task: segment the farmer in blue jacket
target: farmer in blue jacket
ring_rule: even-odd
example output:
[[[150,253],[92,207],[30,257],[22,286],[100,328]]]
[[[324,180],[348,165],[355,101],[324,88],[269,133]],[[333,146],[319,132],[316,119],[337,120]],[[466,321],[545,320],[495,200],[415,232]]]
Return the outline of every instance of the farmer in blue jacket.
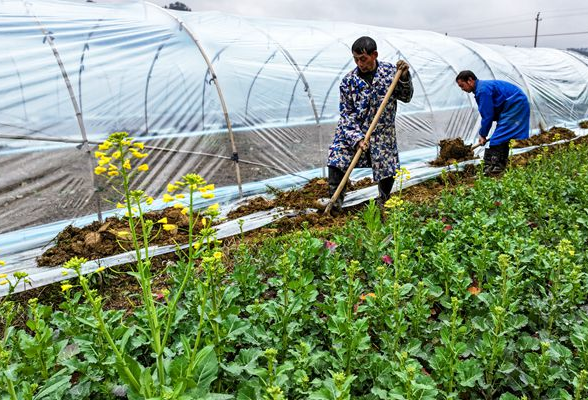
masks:
[[[520,88],[508,82],[497,80],[479,80],[472,71],[466,70],[459,73],[456,78],[457,84],[463,91],[474,94],[482,120],[479,132],[479,143],[484,146],[488,140],[487,137],[492,126],[493,120],[497,122],[496,127],[489,140],[490,144],[489,148],[484,151],[484,172],[488,175],[502,172],[506,168],[509,154],[509,143],[511,139],[518,140],[529,138],[530,122],[530,107],[527,97]]]
[[[359,167],[372,167],[374,181],[378,182],[379,194],[378,204],[383,204],[389,197],[394,181],[394,177],[399,164],[395,125],[397,99],[407,103],[412,99],[413,88],[407,62],[400,60],[395,65],[377,60],[378,55],[376,42],[372,38],[364,36],[356,40],[352,46],[352,54],[357,67],[345,75],[340,85],[340,116],[333,143],[329,148],[328,163],[328,179],[330,196],[334,195],[359,146],[364,151],[357,165]],[[365,135],[398,69],[403,71],[400,79],[367,144],[364,140]],[[343,201],[344,193],[343,191],[331,209],[334,214],[340,213]]]

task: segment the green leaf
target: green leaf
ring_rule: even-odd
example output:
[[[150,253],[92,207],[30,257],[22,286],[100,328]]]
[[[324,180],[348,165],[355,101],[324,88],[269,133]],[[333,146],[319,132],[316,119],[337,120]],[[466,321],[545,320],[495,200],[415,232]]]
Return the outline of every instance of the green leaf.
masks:
[[[473,359],[469,359],[464,361],[457,364],[457,372],[458,380],[459,384],[463,387],[467,387],[471,388],[475,386],[477,381],[482,378],[483,372],[479,365],[477,361]]]
[[[237,393],[237,400],[258,400],[259,398],[258,394],[255,387],[251,386],[253,382],[249,381],[244,386],[240,387]]]
[[[136,331],[136,326],[132,326],[128,328],[127,329],[124,334],[120,341],[119,346],[119,351],[124,354],[127,343],[129,339],[130,338],[134,336]]]
[[[196,395],[199,397],[203,396],[207,394],[211,383],[217,378],[218,366],[215,352],[213,346],[206,346],[197,353],[195,366],[193,374],[193,378],[196,384],[196,388],[191,391],[191,394]]]
[[[141,365],[134,359],[128,355],[124,355],[125,362],[133,377],[137,383],[141,382],[141,375],[144,367]],[[120,379],[129,386],[129,390],[134,390],[130,379],[121,364],[117,362],[115,366],[119,374]]]
[[[54,375],[49,378],[46,383],[42,386],[37,394],[33,398],[33,400],[38,400],[46,398],[51,399],[58,399],[63,397],[63,395],[71,386],[70,379],[71,381],[71,375],[63,375],[67,373],[67,369],[64,368]]]
[[[250,327],[249,322],[241,319],[236,315],[232,314],[227,316],[222,323],[224,329],[226,333],[226,339],[233,340],[237,339],[239,335],[247,331]]]
[[[499,400],[519,400],[519,397],[516,396],[510,393],[505,393],[500,396]]]
[[[519,337],[516,343],[516,346],[518,350],[525,352],[531,351],[535,351],[539,349],[540,341],[540,340],[531,336],[527,335],[522,335],[524,336]]]

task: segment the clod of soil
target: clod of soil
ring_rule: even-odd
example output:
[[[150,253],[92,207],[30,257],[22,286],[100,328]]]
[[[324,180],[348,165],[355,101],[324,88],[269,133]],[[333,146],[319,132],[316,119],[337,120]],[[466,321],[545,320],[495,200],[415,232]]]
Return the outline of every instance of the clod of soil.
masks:
[[[579,122],[579,127],[582,129],[588,129],[588,120],[584,120],[584,121]]]
[[[550,143],[560,140],[568,140],[576,137],[575,133],[567,128],[561,127],[553,127],[548,131],[544,131],[537,135],[532,136],[527,139],[521,140],[516,141],[513,147],[516,148],[521,148],[538,145]]]
[[[450,165],[454,163],[472,159],[474,158],[473,150],[471,145],[465,145],[461,138],[457,138],[453,139],[447,139],[441,140],[439,144],[440,148],[439,156],[429,164],[435,166],[441,166]]]
[[[90,260],[97,259],[132,250],[131,238],[123,234],[129,231],[128,221],[109,216],[103,223],[96,221],[86,227],[78,228],[70,225],[60,232],[54,240],[54,247],[50,248],[37,258],[37,266],[57,266],[63,264],[73,257],[83,257]],[[178,209],[170,207],[163,210],[153,211],[145,214],[144,218],[155,223],[150,240],[151,245],[162,245],[182,244],[188,241],[187,228],[189,219]],[[162,229],[162,224],[155,222],[167,217],[167,223],[176,225],[181,229],[174,231],[166,231]],[[200,221],[196,221],[196,230],[201,229]]]
[[[267,210],[277,207],[281,207],[299,210],[303,210],[309,208],[316,208],[320,209],[325,208],[316,202],[322,198],[329,198],[329,192],[328,183],[325,178],[314,178],[301,188],[288,191],[274,191],[276,196],[273,200],[268,200],[262,197],[257,197],[250,200],[247,203],[228,213],[227,219],[235,219],[255,212]],[[348,191],[358,190],[375,184],[371,178],[367,177],[353,183],[348,181],[347,188]]]

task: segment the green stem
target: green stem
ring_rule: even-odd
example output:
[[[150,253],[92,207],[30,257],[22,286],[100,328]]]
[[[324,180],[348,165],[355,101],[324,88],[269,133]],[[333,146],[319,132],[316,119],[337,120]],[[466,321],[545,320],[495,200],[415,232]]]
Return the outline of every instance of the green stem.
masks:
[[[94,316],[98,323],[98,327],[106,339],[115,355],[117,360],[121,366],[131,385],[137,393],[141,393],[141,386],[135,378],[111,336],[102,317],[101,308],[97,301],[95,300],[90,291],[85,278],[80,277],[80,283],[86,297],[91,304]]]
[[[176,307],[186,287],[192,272],[193,272],[194,260],[193,235],[193,189],[190,187],[189,198],[189,214],[188,243],[188,263],[180,286],[168,307],[168,316],[162,341],[162,347],[165,348],[177,310]]]
[[[503,317],[504,316],[500,315],[496,325],[493,333],[492,348],[488,369],[487,368],[486,382],[488,385],[487,394],[488,394],[487,398],[491,398],[494,392],[493,387],[493,383],[495,378],[494,371],[497,359],[499,354],[497,349],[498,339],[500,334],[502,330]]]
[[[350,276],[348,295],[347,325],[346,340],[346,345],[347,349],[346,356],[346,374],[349,375],[351,368],[351,360],[353,349],[353,341],[351,337],[353,333],[350,332],[353,321],[353,306],[354,292],[353,288],[355,282],[353,276]]]
[[[552,293],[548,323],[547,331],[551,334],[552,327],[556,317],[556,312],[558,303],[559,287],[559,277],[560,273],[561,261],[559,261],[556,268],[554,272],[554,276],[551,293]]]
[[[282,354],[286,354],[287,350],[288,340],[288,334],[287,330],[289,319],[289,313],[288,309],[289,307],[288,286],[289,286],[286,282],[284,293],[284,311],[282,321]]]
[[[149,239],[146,231],[144,222],[141,211],[139,213],[143,239],[143,244],[146,262],[144,262],[141,253],[141,248],[137,234],[132,209],[132,197],[130,191],[129,176],[124,167],[122,167],[121,171],[123,179],[123,186],[126,202],[130,229],[137,260],[137,266],[140,278],[139,280],[142,290],[142,294],[148,317],[148,321],[151,331],[151,344],[156,356],[156,362],[158,373],[160,388],[165,384],[165,374],[163,362],[163,349],[161,345],[161,333],[151,289],[150,265],[149,261],[148,244]],[[126,154],[122,144],[119,144],[119,150],[123,161]],[[140,202],[136,201],[140,211]]]
[[[194,367],[195,359],[200,343],[201,335],[202,331],[202,327],[204,323],[204,319],[206,303],[208,295],[208,290],[204,289],[203,291],[201,303],[201,309],[196,339],[193,348],[188,369],[187,370],[187,376],[190,375]]]
[[[7,378],[3,379],[6,383],[7,388],[10,396],[11,400],[18,400],[18,398],[16,394],[14,386],[11,380]]]
[[[457,335],[457,301],[453,301],[453,308],[451,324],[451,330],[450,345],[449,347],[452,353],[449,362],[449,371],[450,375],[449,388],[449,392],[452,393],[453,391],[454,384],[455,366],[458,355],[455,352],[455,343]]]

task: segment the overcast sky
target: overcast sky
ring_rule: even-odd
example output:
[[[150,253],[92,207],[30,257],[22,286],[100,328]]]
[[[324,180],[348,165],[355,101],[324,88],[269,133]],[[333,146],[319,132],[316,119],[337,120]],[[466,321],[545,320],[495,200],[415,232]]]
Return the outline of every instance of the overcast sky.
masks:
[[[541,12],[539,26],[538,47],[568,48],[573,47],[588,48],[588,0],[478,0],[474,1],[458,0],[409,0],[405,1],[391,0],[305,0],[290,1],[281,0],[182,0],[194,11],[218,11],[245,16],[342,21],[404,29],[416,29],[429,30],[474,40],[479,42],[517,46],[533,47],[537,12]],[[155,0],[155,3],[163,6],[177,0]],[[511,36],[528,36],[513,38]]]

